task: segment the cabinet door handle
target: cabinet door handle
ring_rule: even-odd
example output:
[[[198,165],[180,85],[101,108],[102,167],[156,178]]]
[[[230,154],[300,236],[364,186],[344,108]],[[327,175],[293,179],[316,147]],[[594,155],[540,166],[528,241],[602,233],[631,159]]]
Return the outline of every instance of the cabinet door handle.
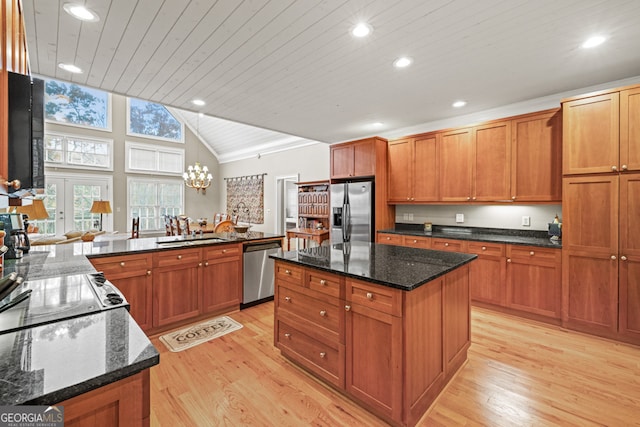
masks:
[[[487,249],[486,246],[482,246],[481,249],[484,251]]]
[[[286,296],[285,299],[286,302],[291,302],[291,298],[288,296]]]
[[[322,279],[321,279],[319,283],[321,284],[319,285],[324,285],[322,286],[326,285],[326,280]]]
[[[386,240],[391,240],[391,238],[390,237],[386,237]]]
[[[325,358],[326,356],[326,352],[320,352],[320,358]]]
[[[471,200],[474,200],[475,202],[476,198],[475,196],[471,198],[473,199]]]
[[[628,166],[625,164],[624,163],[621,167],[622,170],[627,170]]]
[[[198,265],[198,267],[202,267],[203,265],[203,264],[201,261]]]
[[[373,293],[369,292],[367,292],[366,297],[368,300],[372,300],[374,296]]]
[[[349,305],[345,305],[345,311],[349,311],[351,310],[351,306]]]
[[[449,243],[444,243],[444,246],[447,247],[449,246]]]
[[[179,260],[183,259],[182,258],[182,255],[178,255],[177,258]]]
[[[209,265],[208,261],[204,263],[205,267],[209,266]]]
[[[123,267],[125,267],[125,262],[120,262],[120,266]]]
[[[623,255],[624,256],[622,256],[619,258],[623,261],[626,261],[627,259],[627,257]]]
[[[286,333],[285,332],[284,337],[289,339],[291,336],[291,334],[290,333]]]
[[[222,253],[226,253],[227,251],[227,249],[223,249],[222,252]]]
[[[467,200],[471,200],[471,197],[467,197]]]
[[[615,260],[618,258],[614,255],[611,255],[611,260]]]
[[[613,171],[616,171],[617,169],[617,165],[616,167],[615,165],[611,167],[612,172]]]
[[[506,262],[509,263],[511,263],[512,262],[510,258],[507,258]]]
[[[146,274],[149,276],[152,274],[151,270],[147,270]]]
[[[291,273],[291,271],[287,269],[286,271],[285,269],[285,274],[290,275]]]
[[[534,251],[530,251],[530,256],[534,256],[535,254],[535,252]]]
[[[325,311],[327,310],[321,310],[319,314],[321,315],[319,316],[325,317],[327,312]]]
[[[511,198],[512,200],[516,200],[516,196],[512,196]]]

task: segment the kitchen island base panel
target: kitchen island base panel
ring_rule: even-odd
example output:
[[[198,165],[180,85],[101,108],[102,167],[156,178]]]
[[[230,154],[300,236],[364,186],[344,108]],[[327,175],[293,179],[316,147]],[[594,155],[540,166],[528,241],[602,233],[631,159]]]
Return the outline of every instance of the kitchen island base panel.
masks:
[[[56,404],[64,407],[65,427],[103,426],[127,426],[148,427],[150,423],[150,375],[148,369],[135,375]]]

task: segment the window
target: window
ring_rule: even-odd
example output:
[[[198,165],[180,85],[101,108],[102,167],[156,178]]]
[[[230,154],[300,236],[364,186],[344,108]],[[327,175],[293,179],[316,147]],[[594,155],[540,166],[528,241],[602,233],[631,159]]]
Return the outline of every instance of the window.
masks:
[[[127,98],[127,135],[138,136],[157,139],[174,142],[184,143],[184,127],[183,123],[175,118],[163,105],[133,98]]]
[[[86,127],[106,131],[111,131],[111,94],[103,91],[77,85],[78,84],[46,79],[45,84],[45,120],[72,126]]]
[[[125,172],[149,173],[181,176],[184,170],[184,149],[171,148],[138,143],[126,142],[126,165]]]
[[[161,180],[129,177],[128,182],[128,218],[140,217],[140,221],[139,226],[141,231],[155,231],[164,229],[164,215],[180,215],[184,210],[184,196],[183,192],[184,186],[182,179],[169,179]]]
[[[75,136],[48,132],[44,139],[45,162],[50,166],[67,167],[72,168],[113,170],[113,140],[107,139],[90,138],[82,136]]]

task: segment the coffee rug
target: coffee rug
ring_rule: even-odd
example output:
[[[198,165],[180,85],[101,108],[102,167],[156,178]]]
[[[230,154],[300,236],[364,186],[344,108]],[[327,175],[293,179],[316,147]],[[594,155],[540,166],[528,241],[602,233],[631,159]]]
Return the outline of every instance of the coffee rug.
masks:
[[[202,343],[219,337],[244,327],[241,324],[226,316],[221,317],[209,320],[160,336],[160,339],[171,352],[178,352],[190,348]]]

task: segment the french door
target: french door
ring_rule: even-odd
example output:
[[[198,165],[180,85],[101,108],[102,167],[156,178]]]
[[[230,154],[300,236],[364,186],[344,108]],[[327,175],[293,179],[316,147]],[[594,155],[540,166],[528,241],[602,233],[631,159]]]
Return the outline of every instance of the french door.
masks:
[[[69,231],[84,231],[100,227],[100,214],[93,214],[89,212],[94,200],[112,200],[112,180],[111,176],[48,173],[45,177],[45,194],[44,203],[49,215],[49,219],[35,222],[40,228],[41,233],[61,235]],[[104,214],[102,220],[102,229],[109,231],[113,228],[112,214]]]

